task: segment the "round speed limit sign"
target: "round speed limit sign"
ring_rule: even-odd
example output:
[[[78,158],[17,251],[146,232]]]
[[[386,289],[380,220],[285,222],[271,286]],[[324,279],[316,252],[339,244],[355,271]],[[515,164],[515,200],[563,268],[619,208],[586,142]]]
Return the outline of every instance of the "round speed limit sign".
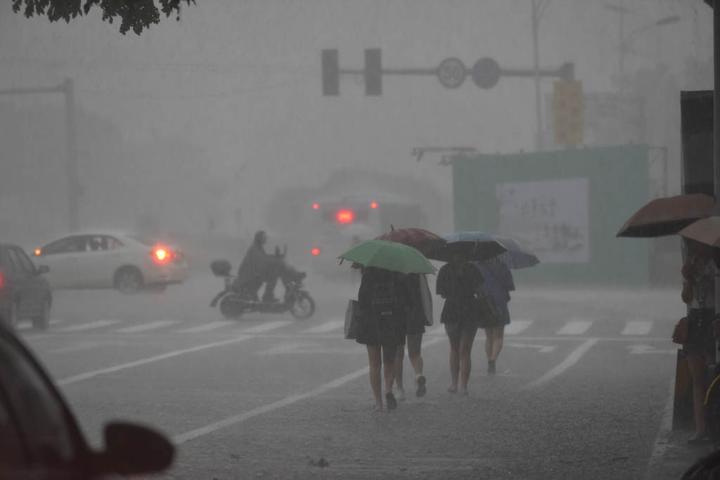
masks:
[[[463,83],[467,74],[466,68],[462,61],[457,58],[451,57],[443,60],[437,68],[436,73],[438,79],[443,86],[452,89],[460,87]]]

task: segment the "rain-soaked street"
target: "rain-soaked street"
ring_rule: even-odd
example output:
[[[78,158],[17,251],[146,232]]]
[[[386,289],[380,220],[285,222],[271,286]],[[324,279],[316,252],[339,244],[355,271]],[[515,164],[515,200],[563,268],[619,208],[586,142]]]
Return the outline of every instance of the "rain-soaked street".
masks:
[[[46,333],[23,333],[59,383],[92,443],[98,443],[102,424],[113,417],[148,422],[170,435],[179,447],[179,456],[166,478],[224,479],[243,478],[573,478],[600,479],[677,478],[690,460],[705,450],[686,451],[674,465],[668,448],[684,441],[668,434],[670,387],[674,377],[675,349],[668,337],[682,308],[673,289],[651,291],[520,289],[511,302],[512,319],[496,377],[487,377],[481,332],[475,343],[469,397],[448,394],[447,339],[436,324],[423,339],[428,391],[423,399],[415,399],[411,371],[406,362],[406,398],[393,413],[373,413],[364,346],[343,339],[344,302],[355,294],[356,286],[310,278],[309,287],[318,300],[318,312],[311,320],[294,320],[290,315],[250,315],[238,322],[227,321],[207,305],[217,286],[217,279],[197,274],[187,283],[160,293],[126,296],[113,291],[57,291],[52,326]]]

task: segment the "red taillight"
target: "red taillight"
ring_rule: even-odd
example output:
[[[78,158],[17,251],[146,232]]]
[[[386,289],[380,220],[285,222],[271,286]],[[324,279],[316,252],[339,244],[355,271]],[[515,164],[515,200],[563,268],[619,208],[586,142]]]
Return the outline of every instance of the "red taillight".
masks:
[[[316,247],[313,247],[310,251],[311,255],[314,256],[319,256],[321,252],[320,248]]]
[[[373,209],[377,209],[379,205],[378,204],[376,201],[372,201],[370,204],[370,208]]]
[[[2,290],[5,286],[5,278],[2,272],[0,272],[0,290]]]
[[[336,219],[338,223],[343,224],[348,224],[354,222],[354,212],[351,210],[343,209],[336,212]]]
[[[151,252],[151,256],[154,262],[158,264],[165,264],[171,261],[173,257],[173,252],[167,247],[160,245],[153,247]]]
[[[312,209],[315,210],[319,210],[320,206],[319,203],[315,202],[313,203],[312,204]]]

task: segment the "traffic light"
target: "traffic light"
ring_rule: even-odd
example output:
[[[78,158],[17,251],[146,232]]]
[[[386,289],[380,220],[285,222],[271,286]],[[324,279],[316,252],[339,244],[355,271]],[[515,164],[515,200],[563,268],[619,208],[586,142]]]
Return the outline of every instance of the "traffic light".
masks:
[[[324,49],[322,52],[322,91],[324,96],[335,96],[339,95],[339,68],[338,49]]]
[[[555,142],[560,145],[566,145],[575,146],[583,143],[584,123],[584,115],[582,85],[580,81],[557,80],[554,84],[553,108],[554,124]]]
[[[381,49],[378,48],[374,49],[365,49],[365,64],[364,75],[366,96],[380,96],[382,93],[382,72]]]

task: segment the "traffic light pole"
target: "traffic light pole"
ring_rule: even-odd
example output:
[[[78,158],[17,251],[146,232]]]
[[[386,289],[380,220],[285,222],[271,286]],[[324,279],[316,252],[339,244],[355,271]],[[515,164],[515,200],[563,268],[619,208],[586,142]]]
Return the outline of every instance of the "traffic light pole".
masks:
[[[12,88],[0,90],[0,95],[18,95],[52,93],[63,93],[65,98],[66,163],[65,167],[67,183],[68,219],[68,226],[71,232],[79,228],[79,206],[80,186],[78,170],[77,137],[74,91],[74,84],[72,79],[68,78],[62,84],[52,87],[26,87]]]

